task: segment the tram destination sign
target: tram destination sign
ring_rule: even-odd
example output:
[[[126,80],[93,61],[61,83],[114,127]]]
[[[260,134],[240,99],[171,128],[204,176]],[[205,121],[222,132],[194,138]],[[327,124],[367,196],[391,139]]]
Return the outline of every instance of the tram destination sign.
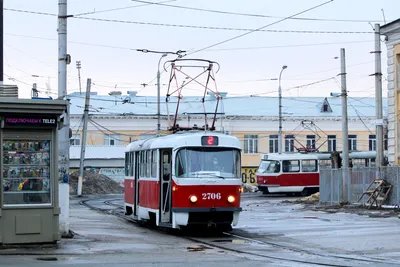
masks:
[[[5,126],[22,126],[41,127],[56,127],[57,123],[57,119],[56,116],[30,116],[10,115],[6,115],[5,117],[4,115],[4,120]]]
[[[201,142],[202,146],[218,146],[219,141],[217,136],[202,136],[201,138]]]

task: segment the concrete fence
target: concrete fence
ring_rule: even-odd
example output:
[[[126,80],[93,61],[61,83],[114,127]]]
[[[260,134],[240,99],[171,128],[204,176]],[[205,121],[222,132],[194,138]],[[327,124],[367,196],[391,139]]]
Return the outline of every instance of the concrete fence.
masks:
[[[359,199],[363,193],[368,187],[373,180],[381,178],[386,180],[392,187],[388,197],[384,204],[385,205],[390,205],[399,206],[400,202],[400,192],[399,185],[400,167],[391,167],[384,167],[378,168],[374,167],[366,168],[340,169],[320,169],[320,202],[328,204],[337,204],[343,200],[341,199],[346,199],[351,203],[365,203],[369,196],[365,196],[358,202]],[[343,189],[343,181],[347,181],[347,187]],[[345,198],[341,198],[344,193]]]

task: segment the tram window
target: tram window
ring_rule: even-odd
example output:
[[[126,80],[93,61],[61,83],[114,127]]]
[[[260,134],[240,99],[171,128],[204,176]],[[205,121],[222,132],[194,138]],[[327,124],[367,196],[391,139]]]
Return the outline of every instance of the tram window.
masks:
[[[139,170],[140,168],[139,174],[141,178],[144,177],[144,151],[141,151],[140,154],[140,159]]]
[[[299,172],[300,170],[300,161],[298,160],[283,160],[282,163],[282,171],[285,172]]]
[[[146,177],[151,177],[151,157],[152,153],[151,153],[152,151],[150,150],[145,152],[147,153],[147,155],[146,160],[147,158],[146,167]]]
[[[130,163],[129,158],[130,153],[128,152],[126,152],[125,155],[125,176],[128,176],[129,174],[129,166],[130,168],[129,163]]]
[[[260,173],[279,173],[280,171],[280,163],[279,161],[271,160],[262,160],[259,167],[257,172]]]
[[[238,167],[240,164],[240,153],[237,149],[209,148],[185,148],[178,151],[176,158],[176,168],[175,172],[178,178],[211,178],[216,177],[217,179],[226,178],[240,178],[240,168]]]
[[[302,160],[302,172],[316,172],[318,171],[317,160]]]
[[[156,178],[157,176],[157,150],[152,150],[151,153],[151,177]]]
[[[129,174],[130,176],[134,176],[134,171],[135,161],[136,159],[134,157],[134,152],[130,152],[130,157],[129,155],[130,162],[129,166],[130,164]]]

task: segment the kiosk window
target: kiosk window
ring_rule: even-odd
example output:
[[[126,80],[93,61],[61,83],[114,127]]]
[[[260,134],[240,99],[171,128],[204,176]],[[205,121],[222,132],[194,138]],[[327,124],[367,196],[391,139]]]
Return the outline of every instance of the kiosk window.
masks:
[[[21,141],[3,140],[3,205],[10,205],[43,204],[51,204],[50,162],[50,141]]]

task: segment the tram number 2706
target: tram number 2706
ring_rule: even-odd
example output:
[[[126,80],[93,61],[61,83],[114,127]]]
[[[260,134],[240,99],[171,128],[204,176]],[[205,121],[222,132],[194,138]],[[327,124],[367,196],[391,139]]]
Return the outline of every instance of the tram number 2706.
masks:
[[[204,200],[217,199],[217,200],[221,199],[221,193],[202,193],[202,199]]]

